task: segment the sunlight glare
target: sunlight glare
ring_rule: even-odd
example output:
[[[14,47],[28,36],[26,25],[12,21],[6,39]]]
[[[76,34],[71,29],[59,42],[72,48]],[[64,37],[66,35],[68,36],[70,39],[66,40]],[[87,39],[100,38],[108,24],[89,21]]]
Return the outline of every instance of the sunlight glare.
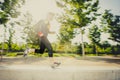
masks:
[[[56,6],[55,0],[27,0],[26,3],[26,4],[23,8],[23,12],[28,11],[31,15],[32,13],[33,19],[33,20],[37,21],[41,19],[45,19],[46,16],[48,12],[50,12],[57,13],[58,11],[57,4]]]

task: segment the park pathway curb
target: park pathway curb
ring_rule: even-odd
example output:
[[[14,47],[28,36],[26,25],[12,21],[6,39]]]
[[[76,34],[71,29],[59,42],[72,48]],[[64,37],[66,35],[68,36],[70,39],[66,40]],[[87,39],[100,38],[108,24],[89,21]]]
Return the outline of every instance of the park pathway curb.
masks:
[[[0,66],[0,80],[120,80],[120,68],[118,67],[112,66],[108,67],[102,66],[81,66],[83,67],[77,66],[60,66],[57,68],[53,69],[49,66],[29,65],[12,65],[10,66]]]

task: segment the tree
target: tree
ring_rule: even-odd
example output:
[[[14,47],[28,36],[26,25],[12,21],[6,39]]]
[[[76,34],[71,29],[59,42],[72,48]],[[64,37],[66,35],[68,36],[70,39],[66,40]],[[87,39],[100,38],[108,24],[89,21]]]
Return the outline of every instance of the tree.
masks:
[[[100,46],[103,48],[104,48],[104,50],[108,47],[112,46],[111,45],[108,41],[103,41]]]
[[[17,9],[21,7],[21,4],[22,6],[25,2],[25,0],[1,0],[0,3],[0,25],[3,25],[4,27],[4,38],[3,45],[2,49],[4,49],[4,44],[6,37],[5,35],[6,31],[7,25],[6,25],[8,21],[9,21],[13,18],[17,18],[20,14],[19,10]]]
[[[74,33],[73,28],[72,30],[70,26],[68,27],[67,27],[63,25],[60,29],[60,34],[59,32],[60,36],[60,43],[64,43],[63,44],[67,42],[71,42],[70,39],[71,39],[75,36],[73,36]]]
[[[111,44],[108,41],[104,41],[100,44],[100,46],[102,48],[105,54],[107,54],[110,53],[112,50],[111,50]],[[107,50],[110,49],[110,50]],[[111,51],[110,50],[111,50]]]
[[[24,14],[24,16],[22,20],[21,21],[20,25],[24,26],[23,27],[23,32],[24,36],[21,37],[27,42],[25,43],[29,44],[38,45],[39,44],[38,41],[38,36],[37,38],[36,33],[34,27],[36,26],[32,26],[32,15],[31,14],[27,12],[28,13]]]
[[[81,31],[80,33],[81,33],[83,37],[84,29],[82,29],[82,28],[86,26],[94,20],[96,20],[96,16],[98,16],[100,15],[96,13],[99,8],[98,9],[99,0],[62,0],[60,1],[56,1],[57,5],[62,8],[64,12],[63,11],[63,15],[61,15],[58,19],[58,20],[62,25],[61,24],[62,29],[64,27],[65,29],[69,28],[73,29],[78,28],[82,30]],[[73,36],[70,38],[73,38],[75,34],[72,34],[77,32],[75,30],[71,30],[73,31],[71,35],[71,33],[71,32],[68,31],[68,33],[70,33],[69,35],[66,35],[67,36]],[[85,55],[83,42],[83,38],[82,40],[82,49],[83,53],[82,51],[83,56]],[[65,35],[64,33],[63,34]]]
[[[4,1],[0,1],[0,24],[4,24],[12,18],[17,18],[18,16],[19,14],[20,16],[20,13],[17,8],[20,8],[22,4],[23,5],[25,2],[25,0],[2,0]]]
[[[99,45],[100,39],[100,34],[101,36],[99,28],[98,29],[97,25],[93,25],[92,28],[89,29],[89,37],[93,45],[93,49],[94,51],[93,52],[97,55],[98,55],[97,50],[97,46]]]
[[[10,52],[12,49],[13,37],[15,32],[14,27],[15,23],[10,23],[10,27],[8,28],[9,36],[9,37],[6,43],[7,43],[7,44]]]
[[[110,33],[110,35],[109,39],[114,41],[120,43],[120,16],[118,15],[112,15],[114,14],[110,13],[110,10],[105,10],[104,14],[102,16],[102,23],[106,31],[106,32]]]

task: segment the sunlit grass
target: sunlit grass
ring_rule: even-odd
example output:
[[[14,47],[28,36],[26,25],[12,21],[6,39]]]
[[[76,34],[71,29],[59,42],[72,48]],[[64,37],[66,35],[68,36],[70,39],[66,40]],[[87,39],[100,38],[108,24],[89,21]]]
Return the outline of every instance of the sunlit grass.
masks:
[[[54,52],[53,57],[76,57],[81,56],[73,53],[68,54],[70,53],[55,53]],[[43,57],[48,57],[48,53],[43,53],[45,54],[37,54],[34,56]]]
[[[80,54],[70,53],[55,53],[54,52],[53,57],[81,57],[81,55]],[[8,52],[10,53],[6,53],[4,56],[8,57],[12,57],[23,56],[23,52],[19,53],[20,52]],[[49,53],[40,54],[36,53],[32,54],[34,53],[30,54],[28,54],[28,56],[37,57],[49,57],[48,54]],[[97,56],[96,54],[85,54],[85,56]],[[106,54],[99,54],[98,56],[106,56]],[[114,56],[112,55],[107,55],[110,56]]]
[[[17,55],[17,53],[9,52],[11,53],[8,53],[4,56],[9,57],[16,57]]]

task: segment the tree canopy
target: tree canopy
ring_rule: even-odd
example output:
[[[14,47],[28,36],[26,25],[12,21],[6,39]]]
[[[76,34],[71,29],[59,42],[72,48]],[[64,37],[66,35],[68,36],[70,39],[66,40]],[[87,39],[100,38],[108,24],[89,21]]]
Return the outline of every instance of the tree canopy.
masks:
[[[102,17],[102,24],[108,24],[103,27],[107,27],[106,28],[105,30],[109,33],[110,33],[110,35],[109,39],[110,39],[116,42],[120,43],[120,16],[118,15],[113,15],[111,12],[110,14],[110,10],[106,10]]]
[[[99,14],[96,13],[97,11],[99,9],[98,4],[99,4],[99,0],[61,0],[61,1],[56,1],[56,2],[61,9],[63,9],[64,12],[63,12],[63,14],[59,16],[58,20],[61,23],[61,27],[62,29],[59,30],[62,30],[62,31],[60,31],[60,33],[61,35],[60,36],[63,36],[63,35],[67,37],[67,36],[72,36],[70,38],[73,38],[74,37],[75,30],[72,30],[72,29],[75,29],[75,28],[81,28],[87,26],[89,23],[91,23],[91,21],[96,20],[96,16],[99,16]],[[66,32],[63,32],[63,30],[66,30]],[[66,30],[66,29],[69,29],[69,30]],[[71,30],[70,32],[69,30]],[[65,33],[67,33],[66,35]],[[62,32],[62,33],[61,32]],[[69,35],[68,35],[69,34]]]
[[[25,0],[3,0],[1,1],[0,2],[0,24],[4,24],[5,23],[12,18],[14,18],[18,17],[18,16],[20,13],[18,9],[18,8],[22,7],[20,6],[23,5],[25,2]]]

